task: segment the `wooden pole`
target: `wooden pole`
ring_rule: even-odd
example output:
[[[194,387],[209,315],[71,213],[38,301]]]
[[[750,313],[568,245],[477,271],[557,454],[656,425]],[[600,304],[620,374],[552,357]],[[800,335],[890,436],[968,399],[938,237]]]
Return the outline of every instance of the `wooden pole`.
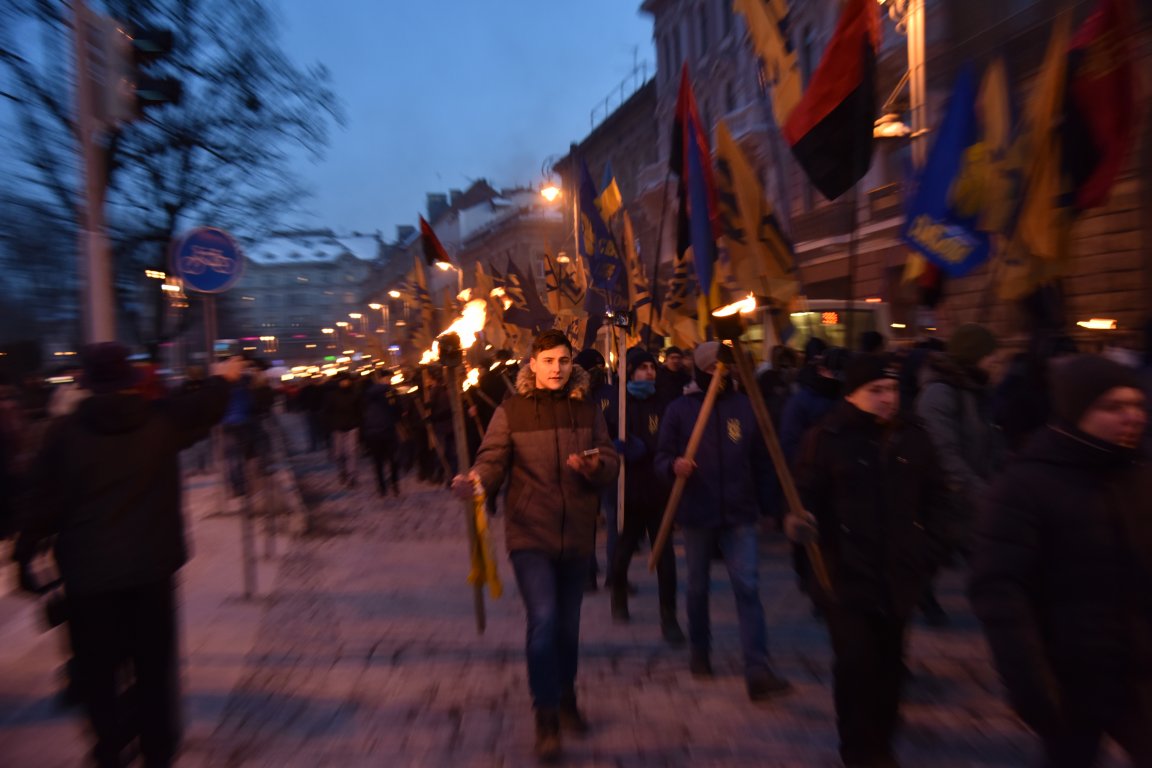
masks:
[[[739,339],[734,340],[736,364],[741,381],[750,400],[762,435],[772,460],[791,514],[800,514],[804,509],[787,462],[785,458],[763,396],[755,379],[752,365],[747,353]],[[832,599],[833,595],[831,582],[818,543],[814,541],[804,545],[817,580],[824,592]]]
[[[459,364],[449,364],[445,366],[446,382],[452,412],[458,462],[458,468],[461,473],[466,472],[469,465],[469,459],[462,398],[462,383]],[[478,581],[473,587],[474,609],[477,632],[482,635],[486,628],[486,615],[482,581]],[[477,545],[478,535],[473,502],[471,498],[463,502],[465,512],[470,558]]]
[[[619,328],[617,362],[618,384],[618,422],[617,439],[621,442],[627,441],[626,406],[626,371],[625,350],[627,329]],[[625,513],[625,477],[626,467],[622,456],[620,457],[617,490],[617,533],[623,532]],[[608,563],[609,571],[612,565]]]
[[[698,450],[705,428],[715,404],[727,367],[724,363],[718,361],[695,424],[691,433],[683,458],[693,461]],[[652,546],[648,563],[649,571],[654,571],[669,537],[674,519],[688,479],[677,475],[668,500],[659,531],[656,539]]]

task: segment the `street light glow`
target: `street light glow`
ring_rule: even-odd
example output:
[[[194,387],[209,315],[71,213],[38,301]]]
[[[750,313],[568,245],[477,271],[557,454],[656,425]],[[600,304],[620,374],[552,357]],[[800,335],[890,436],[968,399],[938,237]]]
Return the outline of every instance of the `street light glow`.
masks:
[[[396,299],[400,298],[401,294],[398,290],[390,290],[387,294],[392,298]]]
[[[360,313],[349,313],[349,318],[356,320],[357,320],[362,318],[362,314]]]
[[[541,189],[541,194],[547,202],[551,203],[560,195],[560,189],[553,184],[548,184]]]
[[[375,310],[380,310],[382,307],[382,305],[378,303],[371,303],[368,305],[370,309]]]
[[[442,271],[448,271],[457,268],[451,264],[447,262],[441,261],[437,261],[436,266]]]

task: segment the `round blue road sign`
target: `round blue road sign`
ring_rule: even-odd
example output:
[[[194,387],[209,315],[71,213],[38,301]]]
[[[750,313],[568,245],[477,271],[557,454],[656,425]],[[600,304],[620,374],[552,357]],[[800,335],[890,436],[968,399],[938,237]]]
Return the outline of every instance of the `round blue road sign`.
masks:
[[[223,230],[210,227],[201,227],[189,231],[176,242],[171,252],[171,271],[182,279],[186,288],[203,293],[221,293],[231,288],[243,272],[243,253],[233,238]]]

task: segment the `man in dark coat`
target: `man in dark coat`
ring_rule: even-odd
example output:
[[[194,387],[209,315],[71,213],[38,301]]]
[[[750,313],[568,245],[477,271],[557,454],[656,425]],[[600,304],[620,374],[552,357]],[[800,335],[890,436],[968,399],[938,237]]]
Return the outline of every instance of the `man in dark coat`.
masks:
[[[342,371],[335,376],[333,388],[326,392],[323,405],[323,411],[325,422],[330,432],[333,457],[337,466],[341,483],[355,488],[358,474],[359,444],[359,430],[362,419],[362,401],[358,384],[347,371]]]
[[[372,459],[379,496],[386,495],[388,486],[385,474],[385,463],[390,467],[393,494],[399,497],[397,426],[400,420],[400,405],[397,393],[390,383],[391,371],[383,370],[375,372],[375,381],[364,393],[362,432],[365,444]]]
[[[816,593],[823,604],[834,654],[834,695],[840,739],[840,754],[846,766],[889,768],[897,766],[891,744],[897,727],[906,625],[939,554],[942,479],[931,441],[919,426],[898,422],[899,398],[897,370],[886,355],[862,355],[850,361],[845,372],[844,398],[821,424],[809,432],[799,458],[796,480],[808,516],[786,518],[786,531],[795,542],[817,539],[831,579],[833,594]]]
[[[759,593],[758,570],[758,525],[763,512],[763,499],[759,496],[756,478],[772,469],[748,396],[733,390],[728,379],[708,419],[695,460],[684,457],[691,432],[702,411],[706,391],[716,370],[720,344],[706,341],[694,350],[694,373],[696,389],[674,401],[667,409],[657,443],[656,470],[670,483],[676,476],[688,479],[677,514],[684,538],[687,573],[686,603],[691,651],[690,670],[697,677],[712,677],[709,610],[710,570],[713,554],[718,548],[727,568],[737,606],[746,688],[750,700],[761,700],[790,690],[790,684],[771,670],[765,619]]]
[[[580,611],[594,544],[600,489],[611,483],[618,473],[618,459],[599,406],[588,401],[588,376],[574,364],[570,342],[562,331],[547,331],[535,339],[529,365],[521,369],[516,386],[518,394],[505,400],[492,417],[471,472],[452,479],[454,493],[469,499],[478,480],[490,494],[508,477],[508,490],[505,523],[506,544],[527,614],[526,650],[529,684],[536,716],[536,749],[539,759],[552,763],[560,756],[560,727],[582,734],[589,726],[577,706],[575,684],[578,662]]]
[[[624,523],[609,571],[614,577],[611,583],[611,608],[613,620],[624,624],[629,621],[627,573],[630,561],[646,532],[650,542],[656,541],[669,491],[669,480],[657,472],[654,463],[659,429],[667,404],[660,401],[655,387],[656,365],[654,357],[644,349],[632,348],[626,355],[626,439],[620,448],[625,464]],[[676,578],[675,557],[671,546],[665,546],[657,566],[658,590],[661,630],[664,640],[673,645],[681,645],[686,641],[676,615]],[[613,406],[608,412],[609,432],[615,436],[618,414]]]
[[[182,510],[179,454],[222,418],[228,401],[228,383],[240,380],[243,364],[238,358],[221,364],[201,390],[169,399],[149,401],[136,389],[140,377],[128,359],[129,349],[111,341],[84,349],[84,384],[93,394],[51,428],[37,466],[37,511],[23,532],[16,556],[22,560],[44,539],[55,534],[54,554],[66,591],[75,680],[97,740],[93,755],[98,766],[122,766],[121,751],[138,734],[141,754],[147,766],[171,766],[180,742],[178,633],[174,574],[188,559]],[[118,695],[124,659],[130,660],[137,697],[130,712]]]
[[[1043,741],[1046,768],[1087,768],[1094,765],[1104,733],[1112,737],[1129,753],[1135,766],[1152,766],[1152,515],[1152,468],[1138,451],[1148,420],[1146,399],[1135,372],[1105,358],[1083,355],[1053,369],[1053,419],[998,480],[977,524],[969,594],[1014,709]]]

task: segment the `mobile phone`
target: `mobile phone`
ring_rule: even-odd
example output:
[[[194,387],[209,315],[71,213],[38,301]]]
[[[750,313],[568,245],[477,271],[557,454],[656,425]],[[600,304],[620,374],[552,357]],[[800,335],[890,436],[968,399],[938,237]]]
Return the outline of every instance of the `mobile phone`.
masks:
[[[581,452],[581,457],[587,458],[595,456],[598,456],[600,452],[600,448],[592,448]]]

